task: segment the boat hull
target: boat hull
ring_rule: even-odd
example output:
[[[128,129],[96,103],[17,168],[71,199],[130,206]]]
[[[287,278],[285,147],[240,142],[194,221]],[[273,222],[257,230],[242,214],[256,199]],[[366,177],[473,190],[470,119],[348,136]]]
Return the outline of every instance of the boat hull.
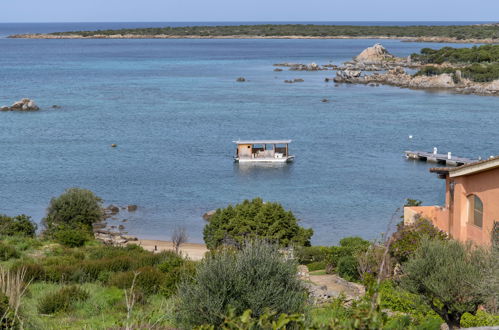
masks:
[[[287,156],[289,157],[275,158],[240,158],[236,157],[235,156],[234,161],[240,163],[288,163],[293,161],[294,160],[294,156]]]

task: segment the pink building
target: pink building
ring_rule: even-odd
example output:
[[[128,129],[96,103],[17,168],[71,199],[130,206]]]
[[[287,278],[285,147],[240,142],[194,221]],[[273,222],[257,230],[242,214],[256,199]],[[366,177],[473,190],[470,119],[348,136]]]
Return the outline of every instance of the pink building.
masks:
[[[430,169],[430,172],[437,173],[439,177],[446,180],[446,194],[444,206],[428,206],[404,207],[404,222],[409,225],[418,215],[431,220],[435,226],[446,232],[453,238],[460,241],[471,241],[481,245],[490,245],[494,223],[499,221],[499,156],[487,160],[476,162],[453,168],[443,167]]]

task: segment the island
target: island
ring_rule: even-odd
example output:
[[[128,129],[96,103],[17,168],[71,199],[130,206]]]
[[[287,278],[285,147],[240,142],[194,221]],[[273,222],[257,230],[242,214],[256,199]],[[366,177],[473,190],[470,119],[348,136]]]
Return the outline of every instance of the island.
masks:
[[[406,41],[429,42],[476,43],[499,43],[499,22],[489,24],[459,25],[432,25],[390,26],[331,25],[299,24],[269,24],[247,25],[201,26],[170,27],[154,28],[144,28],[109,30],[81,31],[59,32],[40,34],[20,34],[8,36],[12,38],[49,39],[82,39],[86,38],[133,39],[143,39],[156,38],[160,39],[199,38],[264,38],[297,39],[345,39],[356,38],[401,39]]]

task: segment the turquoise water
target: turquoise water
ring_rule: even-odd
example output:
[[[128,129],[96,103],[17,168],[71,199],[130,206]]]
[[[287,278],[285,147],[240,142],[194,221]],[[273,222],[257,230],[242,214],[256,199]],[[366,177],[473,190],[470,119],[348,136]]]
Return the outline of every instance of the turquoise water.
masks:
[[[140,237],[168,239],[175,225],[186,225],[192,242],[202,242],[202,216],[205,211],[258,196],[268,200],[281,202],[301,219],[303,225],[315,229],[313,244],[332,244],[348,234],[374,238],[384,231],[392,215],[407,197],[421,199],[427,204],[443,203],[444,183],[428,171],[429,165],[404,160],[402,152],[407,149],[431,150],[436,145],[440,151],[470,157],[497,155],[499,104],[498,98],[412,90],[386,86],[374,87],[325,83],[324,77],[334,77],[334,72],[273,72],[273,62],[342,63],[379,40],[36,40],[0,39],[0,106],[25,97],[34,98],[43,110],[32,113],[0,112],[0,213],[11,214],[25,213],[40,221],[51,198],[74,186],[91,189],[109,204],[139,204],[139,210],[128,218],[127,231]],[[290,147],[296,158],[295,163],[282,167],[243,167],[232,162],[234,147],[231,141],[238,139],[289,138],[294,140]],[[445,45],[382,40],[383,44],[395,55],[405,56],[424,47],[440,47]],[[284,84],[283,79],[304,78],[304,83]],[[240,75],[248,79],[244,84],[235,81]],[[61,105],[62,109],[50,109],[53,104]],[[330,103],[321,103],[322,98],[330,98]]]

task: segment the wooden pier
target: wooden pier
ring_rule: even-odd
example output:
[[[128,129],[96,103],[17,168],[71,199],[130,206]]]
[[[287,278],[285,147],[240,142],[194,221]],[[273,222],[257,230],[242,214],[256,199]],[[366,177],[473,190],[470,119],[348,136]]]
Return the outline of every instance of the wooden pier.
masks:
[[[439,154],[436,148],[434,148],[434,152],[412,151],[405,151],[405,157],[408,159],[412,159],[434,163],[442,164],[448,166],[459,166],[479,161],[479,159],[473,159],[453,156],[450,152],[446,154]]]

